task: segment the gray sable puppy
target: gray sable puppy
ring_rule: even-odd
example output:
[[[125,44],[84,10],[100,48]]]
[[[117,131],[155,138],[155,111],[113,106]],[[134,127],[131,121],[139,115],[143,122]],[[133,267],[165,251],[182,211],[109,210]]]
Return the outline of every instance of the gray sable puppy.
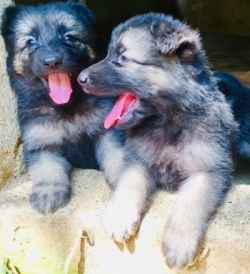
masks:
[[[113,126],[119,129],[125,129],[127,134],[124,161],[120,169],[120,174],[114,186],[114,193],[105,210],[103,217],[103,223],[108,235],[117,241],[121,241],[133,234],[145,210],[150,193],[159,185],[170,190],[179,190],[171,213],[167,221],[163,237],[162,249],[169,266],[181,268],[192,262],[198,251],[211,217],[222,202],[226,192],[231,185],[232,163],[231,150],[237,128],[230,109],[223,96],[218,90],[211,72],[206,63],[198,33],[183,23],[163,14],[150,13],[132,18],[114,29],[106,58],[102,61],[81,72],[78,79],[86,93],[102,96],[120,96],[112,110],[105,120],[105,128]]]
[[[94,34],[92,26],[94,19],[92,12],[84,4],[68,1],[36,6],[10,6],[5,9],[1,29],[5,42],[7,54],[7,68],[11,86],[15,90],[17,97],[18,117],[24,149],[24,156],[28,171],[34,184],[30,199],[32,206],[42,213],[52,212],[63,206],[69,201],[71,192],[70,179],[71,172],[73,167],[84,168],[99,168],[98,162],[104,161],[103,168],[108,167],[109,161],[105,159],[104,143],[107,152],[115,143],[114,137],[109,147],[109,141],[113,134],[111,130],[104,135],[103,118],[108,112],[112,106],[112,99],[98,98],[84,93],[77,82],[77,77],[81,70],[94,63],[96,56],[94,49]],[[100,149],[99,158],[95,156],[96,149]]]

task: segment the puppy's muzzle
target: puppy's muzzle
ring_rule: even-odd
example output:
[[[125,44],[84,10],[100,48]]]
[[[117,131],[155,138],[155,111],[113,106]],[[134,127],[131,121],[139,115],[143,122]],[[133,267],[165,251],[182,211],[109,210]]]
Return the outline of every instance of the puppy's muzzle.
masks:
[[[88,72],[86,71],[82,71],[79,75],[77,79],[78,83],[84,88],[85,88],[88,82],[89,78]]]
[[[60,56],[54,55],[50,55],[46,56],[43,60],[43,66],[47,69],[49,69],[54,70],[59,68],[62,64],[62,58]]]

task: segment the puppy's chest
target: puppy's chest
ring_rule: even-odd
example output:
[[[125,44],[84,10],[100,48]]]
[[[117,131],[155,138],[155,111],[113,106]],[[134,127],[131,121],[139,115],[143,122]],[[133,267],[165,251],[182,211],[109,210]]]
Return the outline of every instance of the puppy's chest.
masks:
[[[203,170],[208,170],[215,163],[214,150],[210,144],[196,138],[194,137],[188,139],[184,137],[179,139],[179,141],[173,144],[169,143],[167,139],[161,138],[162,139],[156,138],[152,134],[146,137],[130,139],[131,155],[135,155],[136,159],[141,162],[146,166],[153,177],[156,183],[162,184],[171,189],[176,189],[181,181],[189,176],[193,173]]]
[[[155,178],[156,183],[165,184],[163,185],[177,183],[180,179],[183,168],[182,162],[180,158],[180,154],[178,151],[177,153],[178,147],[165,143],[158,139],[154,140],[151,135],[151,138],[147,138],[137,139],[131,141],[131,154],[136,155],[135,157],[147,167],[150,173]]]
[[[33,148],[56,144],[58,145],[62,144],[66,142],[72,142],[74,143],[80,141],[83,137],[85,135],[92,137],[101,129],[101,117],[94,112],[96,111],[82,112],[78,112],[68,114],[64,114],[59,112],[52,108],[46,108],[44,107],[39,109],[36,113],[34,111],[32,117],[22,125],[21,123],[23,139],[28,147]]]

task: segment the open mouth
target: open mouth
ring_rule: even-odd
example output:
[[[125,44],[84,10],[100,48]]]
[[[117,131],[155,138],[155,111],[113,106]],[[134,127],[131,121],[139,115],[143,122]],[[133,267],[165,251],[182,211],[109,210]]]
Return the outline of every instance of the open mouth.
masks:
[[[137,96],[131,93],[125,93],[121,94],[108,116],[106,118],[104,122],[104,127],[107,129],[114,125],[118,125],[128,121],[130,118],[133,112],[139,105],[139,100]]]
[[[50,98],[52,99],[54,103],[59,104],[64,104],[69,102],[72,91],[73,91],[71,83],[71,75],[66,73],[55,73],[42,78],[41,79],[47,89],[48,89]]]

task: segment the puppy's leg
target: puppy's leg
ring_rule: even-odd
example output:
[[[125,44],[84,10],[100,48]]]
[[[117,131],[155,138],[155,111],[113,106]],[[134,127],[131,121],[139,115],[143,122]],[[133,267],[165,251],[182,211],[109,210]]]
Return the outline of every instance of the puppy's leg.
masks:
[[[45,214],[51,212],[53,212],[59,208],[65,205],[69,200],[71,192],[71,187],[69,182],[69,178],[71,169],[71,165],[67,161],[67,160],[57,153],[53,153],[49,151],[42,150],[28,155],[29,159],[27,163],[28,165],[28,172],[34,184],[30,198],[30,204],[40,212]]]
[[[108,131],[100,137],[97,143],[96,150],[96,156],[101,169],[104,173],[105,178],[107,183],[111,189],[114,189],[118,181],[118,177],[121,169],[122,169],[124,160],[123,161],[124,153],[124,138],[123,133],[114,130]]]
[[[197,173],[190,177],[184,184],[179,191],[172,213],[166,225],[163,240],[163,252],[166,257],[168,266],[173,267],[182,268],[194,259],[197,253],[199,244],[203,238],[205,232],[208,225],[209,218],[223,198],[223,188],[222,184],[218,179],[219,176],[213,180],[211,175],[204,173]]]
[[[127,239],[136,232],[136,229],[139,223],[142,214],[145,208],[146,204],[147,197],[150,191],[150,184],[149,177],[147,171],[145,167],[139,164],[134,164],[128,166],[121,174],[116,188],[111,199],[108,204],[104,212],[103,217],[103,225],[109,237],[110,237],[119,242],[121,242],[125,239]]]

